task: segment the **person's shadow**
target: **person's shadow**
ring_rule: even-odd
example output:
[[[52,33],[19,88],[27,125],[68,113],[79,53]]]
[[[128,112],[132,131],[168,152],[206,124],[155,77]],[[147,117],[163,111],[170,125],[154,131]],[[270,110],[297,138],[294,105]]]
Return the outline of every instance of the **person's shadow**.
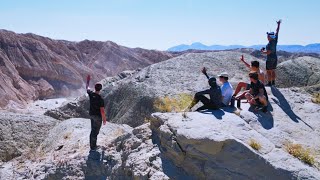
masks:
[[[107,156],[106,158],[105,153],[105,152],[104,150],[100,152],[98,151],[90,151],[86,161],[86,166],[83,167],[83,171],[85,175],[85,179],[88,180],[106,180],[108,176],[110,176],[112,172],[112,167],[116,165],[116,162],[115,162]]]
[[[220,109],[210,109],[203,107],[201,107],[199,108],[195,111],[200,112],[204,114],[211,114],[215,116],[216,118],[217,119],[222,120],[222,116],[225,115],[224,111]]]
[[[268,105],[268,110],[265,114],[264,112],[255,110],[253,106],[249,106],[251,107],[247,110],[253,113],[257,116],[258,119],[257,119],[260,123],[263,128],[267,130],[269,130],[273,128],[274,126],[274,119],[271,113],[272,110],[273,112],[273,108],[269,102]]]
[[[300,121],[304,123],[306,125],[312,129],[313,129],[310,125],[305,122],[298,116],[293,112],[291,107],[288,102],[284,96],[277,88],[273,87],[271,87],[271,90],[273,94],[277,99],[273,98],[271,98],[274,102],[276,104],[286,113],[291,120],[297,123]]]

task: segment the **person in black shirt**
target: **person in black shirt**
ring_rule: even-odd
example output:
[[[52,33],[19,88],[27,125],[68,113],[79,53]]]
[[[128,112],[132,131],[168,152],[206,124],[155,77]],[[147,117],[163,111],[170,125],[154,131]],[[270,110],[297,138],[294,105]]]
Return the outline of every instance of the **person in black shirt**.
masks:
[[[276,49],[278,41],[279,30],[280,28],[281,20],[280,20],[278,21],[277,22],[277,26],[276,33],[273,32],[267,33],[267,37],[269,42],[266,47],[261,49],[261,53],[267,55],[266,66],[267,73],[268,77],[268,82],[267,86],[271,86],[275,85],[275,83],[276,75],[275,70],[277,66],[277,58]]]
[[[207,109],[218,109],[221,107],[222,103],[222,95],[220,87],[217,85],[216,80],[214,77],[209,77],[206,72],[206,68],[203,68],[202,71],[203,75],[204,73],[208,79],[208,82],[210,86],[210,89],[209,89],[202,91],[196,93],[193,100],[190,105],[189,105],[185,111],[190,111],[192,107],[196,105],[199,101],[203,103],[203,106],[197,109],[197,111]],[[209,99],[204,95],[208,94],[210,97],[210,99]]]
[[[245,96],[248,101],[250,104],[251,105],[256,106],[257,111],[258,110],[262,110],[264,112],[268,111],[267,110],[268,101],[268,97],[264,84],[258,79],[258,75],[257,72],[250,72],[249,74],[250,80],[251,82],[249,91]]]
[[[102,89],[102,85],[99,83],[95,84],[95,92],[91,91],[89,88],[90,76],[88,76],[87,79],[87,83],[86,87],[88,95],[89,95],[90,103],[90,107],[89,112],[91,123],[90,143],[90,149],[94,151],[95,150],[97,149],[97,137],[99,133],[102,124],[102,120],[104,125],[106,124],[106,116],[104,108],[104,101],[102,97],[100,95],[100,90]]]

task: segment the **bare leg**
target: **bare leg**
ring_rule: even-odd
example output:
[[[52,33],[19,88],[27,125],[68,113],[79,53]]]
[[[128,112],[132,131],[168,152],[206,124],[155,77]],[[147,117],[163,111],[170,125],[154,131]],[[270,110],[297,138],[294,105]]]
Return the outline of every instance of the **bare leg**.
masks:
[[[239,82],[233,95],[235,96],[240,92],[242,88],[246,89],[247,85],[247,83],[241,82]]]
[[[267,106],[268,105],[268,101],[267,101],[265,96],[259,96],[259,100],[263,106]]]
[[[267,70],[267,75],[268,83],[272,81],[272,73],[273,75],[272,71],[274,70]]]
[[[241,94],[238,96],[236,96],[235,100],[236,99],[241,100],[239,99],[244,99],[247,92],[248,94],[249,90],[247,90],[245,91]]]
[[[275,70],[272,70],[272,81],[275,81],[276,77],[276,73]]]

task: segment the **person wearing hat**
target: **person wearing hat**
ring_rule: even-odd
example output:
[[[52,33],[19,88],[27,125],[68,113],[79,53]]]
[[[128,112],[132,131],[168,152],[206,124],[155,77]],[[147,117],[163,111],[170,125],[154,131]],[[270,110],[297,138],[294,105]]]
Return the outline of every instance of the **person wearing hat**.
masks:
[[[263,112],[267,112],[268,98],[268,97],[264,84],[260,81],[258,77],[258,73],[254,71],[251,71],[249,74],[250,80],[251,82],[249,92],[246,93],[245,96],[248,101],[252,106],[256,106],[256,110],[262,110]]]
[[[277,59],[276,48],[278,41],[279,30],[280,28],[281,20],[277,21],[277,26],[276,33],[272,32],[267,32],[267,37],[269,42],[266,47],[261,49],[261,53],[267,55],[266,67],[268,78],[268,82],[267,86],[271,86],[276,84],[275,83],[276,75],[275,70],[277,66]]]
[[[219,75],[218,74],[219,80],[222,84],[221,86],[222,100],[222,106],[228,106],[231,100],[233,93],[233,89],[232,85],[228,82],[228,73],[224,72]]]
[[[191,104],[183,111],[190,111],[199,101],[203,103],[203,106],[197,109],[196,111],[207,109],[218,109],[221,107],[222,103],[222,96],[220,87],[218,86],[216,82],[216,78],[212,77],[211,78],[207,75],[206,70],[206,68],[204,68],[203,67],[202,72],[208,79],[208,84],[210,85],[210,89],[209,89],[202,91],[196,93]],[[209,99],[205,96],[206,94],[210,96],[210,99]]]

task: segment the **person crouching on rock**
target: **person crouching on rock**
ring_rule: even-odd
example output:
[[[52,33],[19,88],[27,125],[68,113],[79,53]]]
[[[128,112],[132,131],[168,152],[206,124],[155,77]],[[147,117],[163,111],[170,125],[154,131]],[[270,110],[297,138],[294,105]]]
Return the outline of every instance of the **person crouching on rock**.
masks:
[[[99,133],[102,123],[105,125],[107,120],[106,117],[104,101],[100,94],[100,90],[102,89],[102,85],[99,83],[95,84],[95,92],[91,91],[89,87],[90,77],[89,75],[87,78],[87,83],[86,87],[88,95],[89,95],[90,103],[90,107],[89,112],[91,123],[90,143],[90,150],[93,151],[97,150],[97,137]]]
[[[194,107],[200,100],[203,104],[204,105],[196,110],[198,111],[208,109],[218,109],[221,107],[222,103],[222,95],[220,87],[218,86],[216,82],[216,78],[212,77],[211,78],[207,75],[206,70],[207,69],[203,68],[202,73],[205,74],[208,79],[208,82],[210,86],[210,89],[209,89],[199,92],[196,93],[193,100],[189,106],[184,110],[185,112],[190,111],[191,111],[192,107]],[[210,97],[210,99],[209,99],[204,95],[208,94]]]
[[[245,96],[251,106],[255,106],[256,108],[256,110],[262,110],[263,112],[267,112],[268,98],[268,96],[264,85],[258,78],[258,73],[253,71],[249,73],[250,80],[251,82],[249,92],[246,93]]]
[[[244,56],[242,55],[240,59],[250,70],[250,72],[256,72],[258,73],[258,77],[260,81],[264,84],[265,82],[265,75],[263,71],[261,70],[259,61],[252,61],[250,66],[244,59]],[[238,100],[241,99],[245,98],[245,94],[249,91],[250,87],[250,84],[243,82],[239,82],[233,95],[234,98]],[[238,96],[238,93],[242,90],[240,89],[245,89],[245,91]]]

